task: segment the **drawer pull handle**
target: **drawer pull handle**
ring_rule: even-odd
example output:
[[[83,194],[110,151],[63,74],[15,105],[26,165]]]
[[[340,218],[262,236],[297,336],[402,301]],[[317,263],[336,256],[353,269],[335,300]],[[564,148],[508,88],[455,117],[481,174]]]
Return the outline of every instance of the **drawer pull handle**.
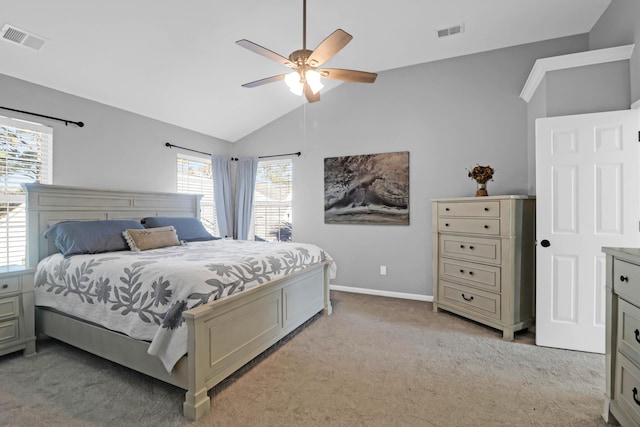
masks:
[[[6,289],[10,286],[9,285],[5,283],[5,284],[2,285],[2,289]]]
[[[486,229],[489,229],[489,225],[484,225],[485,230]]]
[[[468,274],[472,276],[474,275],[473,271],[469,271],[469,273]]]
[[[445,223],[445,227],[449,227],[449,223]]]
[[[620,277],[620,281],[625,282],[629,282],[629,280],[628,276],[621,275]]]
[[[635,402],[639,407],[640,405],[640,399],[639,401],[637,396],[638,392],[638,391],[636,387],[634,387],[633,390],[633,398]]]
[[[460,245],[460,248],[463,249],[466,247],[464,245]]]
[[[465,295],[466,294],[461,294],[462,298],[466,301],[473,301],[474,297],[472,296],[471,296],[467,298]]]
[[[460,269],[459,272],[463,274],[464,274],[464,270],[462,269]]]
[[[636,341],[639,343],[640,343],[640,330],[636,329],[634,332]]]
[[[484,209],[485,212],[488,212],[489,210],[488,206],[487,208],[486,206]]]
[[[450,208],[446,207],[448,208],[445,208],[445,211],[448,211],[446,212],[450,211]]]
[[[469,246],[469,249],[472,250],[474,249],[474,246]]]

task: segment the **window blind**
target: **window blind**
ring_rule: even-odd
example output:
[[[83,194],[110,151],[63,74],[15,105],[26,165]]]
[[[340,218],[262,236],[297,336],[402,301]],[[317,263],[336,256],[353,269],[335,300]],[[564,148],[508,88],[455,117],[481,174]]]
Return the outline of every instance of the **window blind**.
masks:
[[[181,154],[177,154],[177,190],[179,193],[202,194],[201,205],[201,220],[206,229],[212,234],[216,236],[220,235],[217,224],[217,219],[214,198],[214,191],[211,160],[209,159]]]
[[[8,118],[0,115],[0,266],[25,265],[26,261],[26,202],[24,190],[20,184],[27,183],[35,183],[52,184],[52,151],[53,129],[37,123]]]
[[[256,240],[277,241],[292,241],[292,197],[293,175],[291,159],[278,159],[259,161],[257,170],[253,214],[254,235]]]

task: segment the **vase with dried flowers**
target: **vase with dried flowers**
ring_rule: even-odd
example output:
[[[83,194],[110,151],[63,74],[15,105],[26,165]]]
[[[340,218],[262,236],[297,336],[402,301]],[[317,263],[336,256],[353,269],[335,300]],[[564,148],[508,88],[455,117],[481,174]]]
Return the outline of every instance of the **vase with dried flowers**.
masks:
[[[472,170],[467,173],[469,177],[477,182],[477,187],[476,196],[489,196],[486,188],[486,183],[493,178],[494,169],[489,166],[484,166],[476,165]]]

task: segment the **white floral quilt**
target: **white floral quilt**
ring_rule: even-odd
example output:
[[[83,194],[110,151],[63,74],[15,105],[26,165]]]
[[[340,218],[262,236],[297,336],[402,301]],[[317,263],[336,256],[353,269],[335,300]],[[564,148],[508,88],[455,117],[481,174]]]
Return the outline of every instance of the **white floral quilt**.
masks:
[[[149,353],[160,358],[168,373],[187,350],[187,328],[181,313],[194,307],[262,284],[330,258],[321,248],[311,244],[228,240],[217,240],[208,242],[193,242],[186,245],[138,252],[125,251],[86,255],[77,255],[67,258],[57,254],[47,257],[39,263],[36,275],[35,299],[38,306],[46,306],[124,334],[136,339],[150,341]],[[335,276],[335,263],[331,264],[330,276]]]

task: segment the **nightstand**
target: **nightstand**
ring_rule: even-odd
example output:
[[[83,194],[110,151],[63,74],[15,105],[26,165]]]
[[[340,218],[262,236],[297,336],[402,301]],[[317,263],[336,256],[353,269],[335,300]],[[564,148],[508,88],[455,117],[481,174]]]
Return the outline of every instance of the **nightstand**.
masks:
[[[22,267],[0,267],[0,356],[17,351],[23,350],[25,356],[35,355],[35,333],[34,274],[35,270]]]

